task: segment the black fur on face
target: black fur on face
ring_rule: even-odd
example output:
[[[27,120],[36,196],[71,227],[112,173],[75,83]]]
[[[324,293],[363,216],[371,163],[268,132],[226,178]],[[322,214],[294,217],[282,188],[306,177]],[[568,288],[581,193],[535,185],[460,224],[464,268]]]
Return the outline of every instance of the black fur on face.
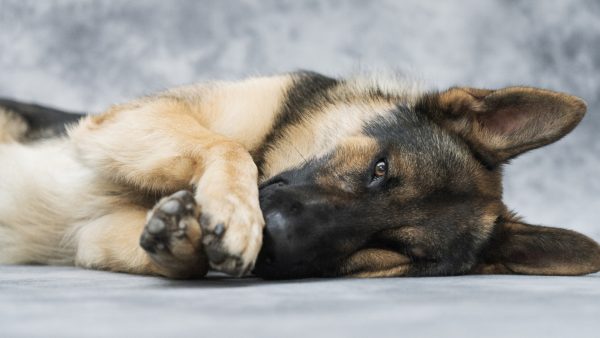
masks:
[[[260,276],[268,278],[292,278],[348,275],[361,276],[420,275],[446,275],[464,273],[474,266],[480,248],[492,232],[496,218],[502,213],[500,174],[485,168],[458,137],[446,132],[427,118],[404,106],[398,106],[396,110],[365,125],[361,134],[342,140],[332,153],[274,177],[261,186],[260,199],[266,222],[264,244],[255,271]],[[385,176],[378,176],[377,166],[384,162]]]

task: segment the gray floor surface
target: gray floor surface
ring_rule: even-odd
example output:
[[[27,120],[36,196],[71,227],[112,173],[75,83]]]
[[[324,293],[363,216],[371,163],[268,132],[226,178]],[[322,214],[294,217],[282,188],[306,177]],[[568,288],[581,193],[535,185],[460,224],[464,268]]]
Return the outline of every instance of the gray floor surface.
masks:
[[[426,278],[352,279],[269,282],[252,278],[231,279],[216,275],[200,281],[179,281],[62,267],[0,266],[0,337],[303,337],[497,337],[597,337],[600,330],[600,274],[578,277],[509,276],[469,276]]]

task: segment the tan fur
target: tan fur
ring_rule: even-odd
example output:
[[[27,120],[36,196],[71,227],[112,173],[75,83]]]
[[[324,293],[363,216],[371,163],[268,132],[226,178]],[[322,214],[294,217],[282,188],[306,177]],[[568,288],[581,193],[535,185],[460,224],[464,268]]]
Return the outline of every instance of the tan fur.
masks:
[[[378,148],[377,141],[372,138],[364,136],[351,136],[338,141],[338,150],[333,158],[329,162],[331,173],[318,178],[316,181],[320,186],[336,188],[350,193],[361,183],[353,181],[345,174],[356,170],[356,169],[368,166],[372,160],[372,154],[377,152]]]
[[[18,116],[14,113],[6,109],[0,108],[0,143],[4,143],[13,142],[19,141],[23,135],[27,132],[28,128],[27,124],[22,118]]]
[[[395,104],[391,102],[367,102],[356,100],[355,102],[319,107],[321,111],[326,113],[312,115],[312,117],[304,119],[301,123],[291,126],[285,131],[285,135],[278,145],[266,154],[266,166],[263,170],[263,177],[269,177],[276,173],[295,167],[307,160],[320,157],[328,153],[337,146],[340,139],[346,137],[359,136],[365,123],[380,116],[384,116],[392,110]]]
[[[110,212],[123,201],[122,189],[108,182],[101,182],[96,179],[93,171],[81,165],[76,159],[68,141],[64,140],[55,140],[27,146],[18,143],[0,144],[0,178],[0,216],[0,263],[20,263],[69,264],[73,263],[77,244],[70,235],[70,230]]]
[[[142,248],[138,245],[139,237],[143,229],[147,211],[135,206],[127,206],[119,210],[116,210],[107,215],[100,217],[73,229],[73,235],[77,242],[77,249],[75,257],[75,264],[83,267],[146,274],[157,268],[152,265],[150,258]]]
[[[408,271],[410,264],[410,258],[406,256],[390,250],[368,248],[361,250],[351,256],[346,262],[343,268],[343,273],[355,277],[365,278],[366,277],[383,277],[400,276]]]
[[[243,271],[251,269],[260,248],[262,229],[264,223],[258,202],[257,169],[248,151],[258,144],[272,123],[279,98],[285,88],[284,78],[264,78],[228,85],[221,84],[205,87],[187,87],[110,110],[107,116],[89,117],[70,132],[80,158],[86,165],[98,169],[110,179],[146,190],[164,192],[186,189],[192,185],[196,187],[196,199],[201,206],[204,214],[211,215],[213,225],[224,222],[227,228],[223,246],[227,252],[243,257]],[[226,272],[233,272],[237,269],[233,260],[212,266]],[[140,119],[145,121],[142,128],[132,130],[130,126]],[[225,131],[228,135],[221,135],[219,131]]]
[[[204,214],[211,215],[213,224],[224,222],[227,228],[222,247],[230,254],[241,257],[242,266],[235,266],[236,262],[229,260],[212,266],[227,273],[249,272],[258,253],[264,221],[258,204],[257,169],[248,151],[257,146],[271,126],[289,80],[286,76],[265,78],[256,78],[234,83],[219,83],[203,86],[188,86],[113,107],[101,115],[87,117],[69,131],[68,139],[28,147],[18,144],[0,146],[0,158],[9,158],[23,168],[8,167],[5,160],[0,168],[2,178],[0,197],[3,218],[0,225],[0,263],[73,263],[82,266],[137,273],[157,273],[168,276],[175,275],[169,267],[159,266],[137,245],[146,217],[142,205],[121,209],[123,203],[145,200],[147,196],[196,187],[196,198]],[[5,111],[0,115],[2,141],[16,140],[24,124]],[[72,177],[60,176],[69,172],[77,174]],[[48,158],[48,163],[39,162],[43,158]]]

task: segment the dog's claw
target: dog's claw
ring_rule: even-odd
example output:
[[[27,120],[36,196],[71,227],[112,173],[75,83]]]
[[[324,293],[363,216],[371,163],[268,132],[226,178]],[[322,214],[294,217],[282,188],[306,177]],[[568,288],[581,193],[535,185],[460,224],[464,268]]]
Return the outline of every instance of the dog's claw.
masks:
[[[213,231],[213,232],[217,237],[221,237],[225,231],[225,228],[224,223],[218,223],[215,227]]]
[[[206,227],[208,227],[210,224],[210,219],[208,215],[204,214],[202,214],[199,220],[201,226]]]

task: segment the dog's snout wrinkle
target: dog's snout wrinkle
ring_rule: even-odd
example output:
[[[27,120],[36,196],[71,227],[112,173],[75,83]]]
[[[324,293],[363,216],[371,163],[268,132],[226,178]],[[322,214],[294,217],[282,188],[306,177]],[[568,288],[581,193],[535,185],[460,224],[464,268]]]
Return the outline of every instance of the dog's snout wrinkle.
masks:
[[[268,188],[275,188],[287,185],[290,183],[285,179],[281,177],[274,177],[264,182],[259,185],[259,190],[262,190]]]

